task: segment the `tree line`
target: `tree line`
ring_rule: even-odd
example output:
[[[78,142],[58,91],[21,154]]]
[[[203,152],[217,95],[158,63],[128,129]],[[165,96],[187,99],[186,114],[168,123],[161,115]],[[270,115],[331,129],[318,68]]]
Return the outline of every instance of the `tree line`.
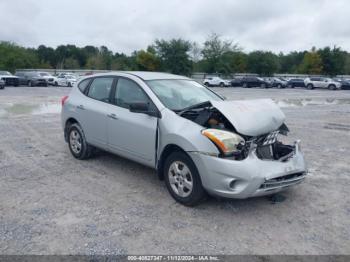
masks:
[[[97,47],[89,45],[84,47],[78,47],[74,45],[61,45],[55,48],[41,45],[37,48],[26,48],[10,42],[0,41],[0,69],[13,72],[17,69],[33,68],[50,69],[80,69],[103,70],[130,70],[161,71],[184,75],[189,75],[194,72],[217,73],[228,76],[234,73],[255,73],[265,77],[278,73],[322,74],[332,76],[350,74],[350,53],[336,46],[316,49],[314,46],[311,50],[290,52],[286,54],[260,50],[249,52],[244,52],[243,48],[231,41],[225,40],[216,34],[211,34],[202,45],[182,39],[156,40],[145,49],[135,51],[128,55],[117,52],[113,52],[105,46]]]

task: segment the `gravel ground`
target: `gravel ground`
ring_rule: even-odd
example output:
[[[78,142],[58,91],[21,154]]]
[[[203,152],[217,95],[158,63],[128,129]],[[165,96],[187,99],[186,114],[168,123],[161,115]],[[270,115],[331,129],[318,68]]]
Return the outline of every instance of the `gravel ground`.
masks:
[[[225,200],[212,198],[198,207],[190,208],[178,204],[170,197],[163,182],[158,180],[155,171],[125,159],[103,152],[89,161],[78,161],[71,156],[62,134],[59,111],[59,98],[69,93],[69,88],[50,88],[8,87],[0,92],[0,254],[217,254],[350,254],[350,98],[350,91],[307,90],[297,89],[274,90],[230,88],[213,88],[229,99],[273,98],[283,109],[287,117],[287,124],[291,131],[289,140],[300,139],[311,172],[305,182],[283,193],[284,201],[276,203],[265,197],[245,200]]]

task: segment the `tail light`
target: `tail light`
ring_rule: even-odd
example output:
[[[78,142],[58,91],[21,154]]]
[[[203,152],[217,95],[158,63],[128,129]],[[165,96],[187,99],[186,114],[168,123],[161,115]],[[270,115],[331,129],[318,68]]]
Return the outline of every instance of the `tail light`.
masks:
[[[61,102],[62,107],[68,98],[68,96],[64,96],[63,98],[62,96]]]

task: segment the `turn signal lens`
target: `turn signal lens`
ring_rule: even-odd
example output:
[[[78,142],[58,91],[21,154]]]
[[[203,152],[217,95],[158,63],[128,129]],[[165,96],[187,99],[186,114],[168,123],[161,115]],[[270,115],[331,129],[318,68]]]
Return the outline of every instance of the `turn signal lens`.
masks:
[[[225,156],[227,156],[240,151],[238,148],[239,145],[244,145],[245,141],[242,137],[237,134],[230,132],[222,130],[216,129],[207,129],[202,131],[202,134],[211,140],[220,150]]]

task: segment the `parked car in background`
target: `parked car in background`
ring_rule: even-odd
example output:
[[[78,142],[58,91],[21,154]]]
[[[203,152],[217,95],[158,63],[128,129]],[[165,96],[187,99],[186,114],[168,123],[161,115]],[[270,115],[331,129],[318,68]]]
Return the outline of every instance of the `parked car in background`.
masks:
[[[18,77],[11,74],[10,72],[6,71],[0,71],[0,79],[2,79],[5,83],[6,86],[18,86],[19,84],[19,79]]]
[[[281,88],[285,88],[287,85],[287,80],[283,78],[277,77],[272,77],[271,79],[270,77],[270,82],[272,87]]]
[[[333,80],[340,83],[341,85],[341,89],[346,90],[350,90],[350,79],[338,78],[333,78]]]
[[[208,77],[203,80],[203,84],[207,86],[213,86],[228,87],[232,84],[231,83],[229,80],[225,80],[219,77]]]
[[[69,74],[65,73],[63,74],[59,74],[57,77],[57,81],[59,86],[64,86],[71,87],[75,85],[77,81],[77,77],[73,74]]]
[[[200,203],[207,193],[223,197],[241,199],[274,194],[302,182],[307,175],[307,169],[298,141],[291,144],[284,144],[278,136],[287,134],[289,130],[285,123],[285,115],[277,105],[270,99],[227,101],[209,89],[187,77],[157,72],[112,72],[82,78],[72,89],[69,95],[62,98],[62,109],[61,116],[64,138],[73,157],[80,160],[89,158],[96,147],[125,157],[155,169],[160,179],[164,180],[171,196],[181,204],[192,206]]]
[[[5,87],[5,81],[1,79],[0,80],[0,89],[4,89]]]
[[[271,83],[270,82],[263,79],[264,78],[256,77],[243,77],[241,81],[242,83],[242,87],[244,88],[259,87],[263,88],[267,88],[271,87]]]
[[[303,87],[305,87],[304,79],[298,78],[292,78],[288,80],[287,83],[286,82],[288,88]]]
[[[304,80],[305,85],[307,89],[322,88],[326,88],[332,90],[342,89],[341,88],[341,83],[333,80],[334,79],[329,78],[319,77],[309,77]]]
[[[242,78],[233,78],[231,81],[231,86],[234,87],[238,87],[242,86]]]
[[[47,80],[48,85],[57,86],[58,84],[57,77],[56,77],[52,75],[47,72],[38,72],[40,75],[41,76]]]
[[[20,84],[31,86],[48,86],[48,81],[42,76],[41,76],[39,72],[33,71],[26,71],[22,72],[17,72],[16,75],[19,79]]]

